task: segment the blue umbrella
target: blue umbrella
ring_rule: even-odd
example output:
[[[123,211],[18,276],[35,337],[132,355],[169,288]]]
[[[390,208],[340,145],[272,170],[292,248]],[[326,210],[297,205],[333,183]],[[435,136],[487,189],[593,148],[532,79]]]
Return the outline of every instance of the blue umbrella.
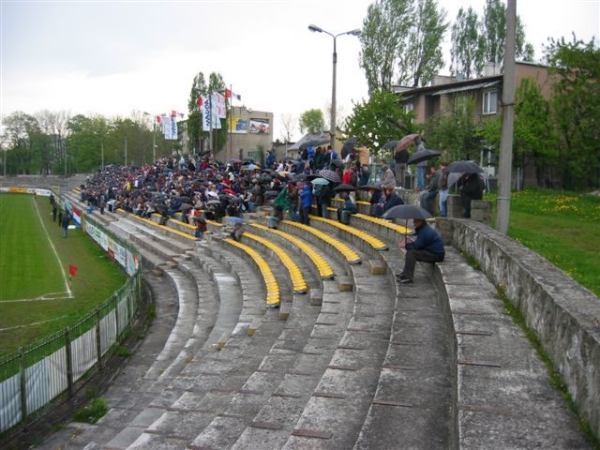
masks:
[[[329,183],[329,181],[324,178],[316,178],[311,181],[310,182],[315,185],[325,185]]]

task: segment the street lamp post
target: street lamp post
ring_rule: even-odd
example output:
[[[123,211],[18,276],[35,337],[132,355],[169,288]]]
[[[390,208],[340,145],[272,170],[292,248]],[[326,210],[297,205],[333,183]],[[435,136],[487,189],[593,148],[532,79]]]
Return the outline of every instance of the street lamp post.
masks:
[[[331,113],[330,122],[331,120],[330,129],[330,144],[332,149],[334,149],[336,132],[336,77],[337,55],[336,41],[338,36],[347,35],[360,36],[361,31],[358,29],[336,34],[331,33],[311,23],[308,27],[308,29],[313,32],[325,33],[333,38],[333,69],[332,92]]]

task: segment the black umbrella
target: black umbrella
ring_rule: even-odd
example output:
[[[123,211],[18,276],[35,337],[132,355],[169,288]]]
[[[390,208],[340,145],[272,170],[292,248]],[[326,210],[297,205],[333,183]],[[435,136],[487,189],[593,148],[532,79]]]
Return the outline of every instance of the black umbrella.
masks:
[[[483,173],[483,169],[479,165],[472,161],[456,161],[451,163],[446,167],[445,172],[448,173]]]
[[[358,139],[357,137],[352,137],[347,140],[344,143],[341,151],[345,154],[350,152],[353,150],[357,143]]]
[[[342,168],[344,166],[344,162],[340,159],[335,159],[331,161],[330,166],[338,167]]]
[[[187,203],[183,203],[179,208],[178,210],[181,211],[186,211],[193,208],[193,205]]]
[[[386,149],[395,148],[399,140],[393,140],[389,141],[381,147],[383,148],[381,149]]]
[[[424,161],[435,158],[441,154],[441,152],[433,150],[426,149],[422,149],[410,155],[410,156],[407,162],[408,165],[413,164],[417,164]]]
[[[362,185],[357,187],[358,190],[362,190],[366,191],[373,190],[378,190],[378,191],[382,190],[382,188],[380,184],[378,183],[374,185]]]
[[[421,207],[417,205],[398,205],[391,208],[382,215],[382,218],[389,219],[402,219],[406,220],[415,219],[426,219],[432,217],[428,211]]]
[[[323,145],[330,142],[330,140],[328,139],[314,139],[304,142],[298,147],[302,150],[309,147],[319,147],[317,146]]]
[[[409,219],[426,219],[432,217],[428,211],[421,207],[417,205],[399,205],[391,208],[385,212],[382,216],[382,218],[387,219],[401,219],[405,220],[405,229],[409,228],[407,223]],[[405,232],[405,242],[407,239],[407,232]]]
[[[333,191],[338,192],[343,192],[341,191],[347,192],[354,191],[357,189],[353,186],[348,184],[340,184],[333,189]]]

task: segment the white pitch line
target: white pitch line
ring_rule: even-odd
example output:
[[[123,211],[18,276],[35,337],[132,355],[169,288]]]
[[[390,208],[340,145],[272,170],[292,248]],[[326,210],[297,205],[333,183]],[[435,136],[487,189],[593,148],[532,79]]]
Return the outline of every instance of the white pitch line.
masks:
[[[0,332],[6,331],[23,328],[40,325],[46,323],[62,319],[63,318],[68,316],[66,315],[62,315],[64,316],[54,318],[49,320],[27,324],[15,326],[14,327],[0,328]]]
[[[57,260],[62,273],[65,284],[66,291],[68,294],[68,298],[74,298],[71,290],[69,284],[66,274],[61,261],[53,243],[49,236],[48,232],[42,220],[39,209],[36,200],[34,202],[35,206],[38,217],[40,222],[54,253]]]

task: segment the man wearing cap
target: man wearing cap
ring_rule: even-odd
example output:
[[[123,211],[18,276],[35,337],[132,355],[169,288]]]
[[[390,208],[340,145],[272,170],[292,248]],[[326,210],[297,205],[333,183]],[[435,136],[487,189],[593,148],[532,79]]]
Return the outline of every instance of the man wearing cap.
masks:
[[[398,283],[403,284],[413,284],[413,280],[415,267],[417,261],[428,262],[443,262],[445,255],[443,240],[436,230],[429,226],[424,219],[414,219],[413,222],[415,227],[416,239],[414,242],[401,241],[398,248],[406,250],[404,269],[400,274],[396,276]]]

